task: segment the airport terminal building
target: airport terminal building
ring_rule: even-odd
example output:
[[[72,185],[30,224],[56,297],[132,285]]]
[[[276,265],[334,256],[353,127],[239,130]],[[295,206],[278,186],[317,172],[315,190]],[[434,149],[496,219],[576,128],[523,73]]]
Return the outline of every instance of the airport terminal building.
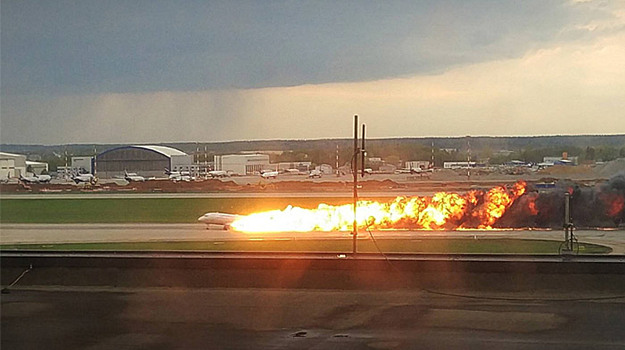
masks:
[[[94,164],[94,168],[96,175],[100,178],[111,178],[119,176],[123,176],[125,171],[135,173],[145,177],[165,177],[165,169],[177,171],[188,171],[193,173],[197,170],[193,161],[193,156],[174,148],[164,146],[142,145],[133,145],[114,148],[103,152],[97,155]]]

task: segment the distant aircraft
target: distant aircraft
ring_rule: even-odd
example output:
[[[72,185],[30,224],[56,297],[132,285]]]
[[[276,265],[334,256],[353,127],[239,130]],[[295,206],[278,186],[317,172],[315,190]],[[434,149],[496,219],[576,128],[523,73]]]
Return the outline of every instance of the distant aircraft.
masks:
[[[184,181],[188,182],[196,179],[194,178],[196,177],[191,176],[189,172],[184,171],[182,172],[176,171],[173,171],[165,173],[168,175],[168,179],[174,181]]]
[[[88,174],[79,174],[72,176],[72,180],[77,184],[80,183],[94,183],[97,181],[93,174],[92,174],[86,173]]]
[[[52,180],[50,175],[40,175],[34,174],[31,176],[24,176],[20,175],[20,181],[28,183],[48,183]]]
[[[241,216],[237,215],[215,212],[209,212],[198,218],[198,221],[203,223],[207,225],[207,230],[210,225],[219,225],[223,226],[224,230],[228,230],[233,222]]]
[[[213,178],[224,177],[229,177],[230,175],[225,171],[210,171],[209,170],[208,175]]]
[[[46,174],[38,175],[35,174],[35,175],[38,179],[40,183],[49,183],[51,180],[51,176]]]
[[[182,180],[182,175],[177,171],[173,171],[169,172],[166,172],[166,175],[168,175],[168,178],[169,180],[178,181]]]
[[[145,178],[135,173],[129,173],[125,171],[124,172],[124,179],[129,182],[144,182],[145,180]]]
[[[308,176],[310,178],[321,178],[322,176],[322,172],[320,171],[321,170],[315,169],[311,171]]]
[[[24,176],[20,175],[19,180],[25,183],[39,183],[39,180],[36,175],[33,174],[33,176]]]
[[[261,173],[261,177],[268,179],[273,178],[273,179],[277,178],[278,174],[279,174],[278,171],[265,171]]]
[[[433,168],[423,169],[419,167],[418,167],[416,168],[411,168],[410,171],[411,174],[414,174],[422,176],[429,176],[431,172],[432,174],[433,172]]]

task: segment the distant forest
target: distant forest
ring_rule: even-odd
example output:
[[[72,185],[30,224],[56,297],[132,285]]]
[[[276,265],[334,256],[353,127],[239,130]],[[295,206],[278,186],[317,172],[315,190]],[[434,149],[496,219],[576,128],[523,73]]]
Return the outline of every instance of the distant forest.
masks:
[[[366,140],[367,157],[380,157],[390,164],[401,165],[404,161],[421,160],[430,160],[434,153],[435,166],[442,166],[443,161],[466,161],[469,149],[473,160],[494,164],[500,164],[514,159],[529,162],[541,162],[545,156],[560,156],[565,151],[570,156],[577,156],[581,162],[608,161],[625,156],[625,134],[613,135],[545,136],[515,137],[466,137],[388,138]],[[338,147],[340,166],[350,162],[353,143],[353,139],[316,139],[312,140],[273,140],[251,141],[158,143],[151,144],[173,147],[194,155],[197,161],[212,161],[214,155],[237,153],[247,151],[275,151],[270,156],[272,162],[309,161],[315,164],[330,164],[334,166]],[[48,162],[52,172],[59,165],[63,165],[72,156],[82,156],[91,155],[126,144],[80,144],[58,145],[20,145],[2,144],[0,149],[5,152],[24,154],[31,160],[38,160]]]

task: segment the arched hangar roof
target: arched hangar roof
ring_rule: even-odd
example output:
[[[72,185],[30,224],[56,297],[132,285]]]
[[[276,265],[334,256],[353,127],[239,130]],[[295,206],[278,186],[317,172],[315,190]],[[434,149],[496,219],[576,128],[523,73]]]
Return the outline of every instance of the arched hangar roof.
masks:
[[[104,151],[100,155],[113,151],[130,148],[142,149],[158,153],[170,158],[173,156],[182,156],[187,155],[186,153],[177,149],[170,147],[165,146],[145,145],[132,145],[128,146],[124,146],[118,147]]]

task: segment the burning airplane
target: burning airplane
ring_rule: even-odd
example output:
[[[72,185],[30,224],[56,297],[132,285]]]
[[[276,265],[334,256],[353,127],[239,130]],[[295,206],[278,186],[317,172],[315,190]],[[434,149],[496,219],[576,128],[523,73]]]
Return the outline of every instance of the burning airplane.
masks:
[[[540,193],[532,188],[524,181],[520,181],[510,186],[497,186],[487,190],[473,190],[464,194],[440,192],[430,196],[398,197],[387,202],[363,200],[357,202],[356,224],[359,229],[384,230],[441,230],[531,228],[555,228],[562,227],[564,193],[568,191],[572,198],[572,215],[578,227],[615,227],[625,220],[625,175],[619,175],[596,189],[580,188],[571,184],[547,193]],[[338,205],[320,204],[317,208],[311,209],[289,206],[282,210],[274,210],[246,215],[219,215],[209,213],[199,219],[206,224],[220,224],[227,228],[242,232],[298,232],[321,231],[351,231],[353,227],[354,213],[352,204]],[[217,216],[219,220],[213,220]]]

